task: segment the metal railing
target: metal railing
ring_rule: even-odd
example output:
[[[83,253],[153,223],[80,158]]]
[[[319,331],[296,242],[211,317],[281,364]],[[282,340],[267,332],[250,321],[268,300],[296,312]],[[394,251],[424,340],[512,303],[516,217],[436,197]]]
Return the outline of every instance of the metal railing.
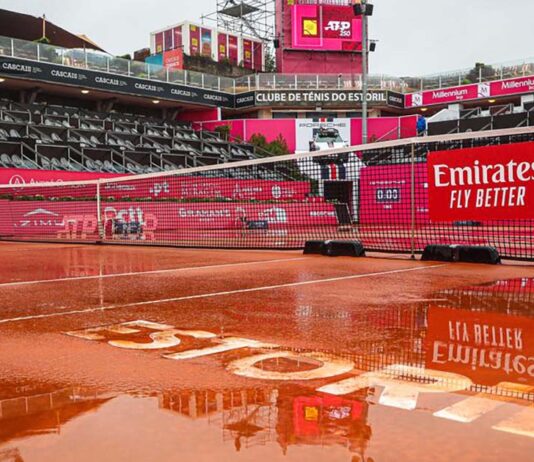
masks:
[[[161,66],[112,56],[105,53],[88,49],[70,49],[39,43],[0,36],[0,55],[108,73],[150,80],[190,86],[234,94],[257,90],[330,90],[339,89],[360,91],[362,87],[361,74],[283,74],[269,73],[253,74],[237,78],[222,77],[188,70],[176,70]],[[534,75],[534,57],[515,61],[415,77],[397,77],[385,74],[369,75],[369,89],[391,90],[403,93],[444,88],[466,84],[485,82],[517,77]]]
[[[185,70],[174,70],[167,67],[135,61],[109,55],[105,53],[88,49],[68,49],[51,45],[9,38],[0,36],[0,55],[84,69],[143,79],[198,87],[206,89],[222,91],[230,93],[234,93],[234,79]]]
[[[326,74],[322,75],[316,74],[287,74],[263,73],[236,78],[235,83],[236,92],[258,90],[333,90],[337,89],[342,90],[353,90],[358,91],[362,89],[362,78],[361,74]],[[371,75],[369,78],[369,89],[391,90],[401,92],[405,89],[405,85],[402,80],[392,76],[386,75]]]
[[[401,78],[405,85],[405,92],[439,89],[468,84],[494,81],[534,75],[534,57],[500,63],[484,65],[475,68],[467,68],[459,70],[433,74],[417,77],[405,77]]]

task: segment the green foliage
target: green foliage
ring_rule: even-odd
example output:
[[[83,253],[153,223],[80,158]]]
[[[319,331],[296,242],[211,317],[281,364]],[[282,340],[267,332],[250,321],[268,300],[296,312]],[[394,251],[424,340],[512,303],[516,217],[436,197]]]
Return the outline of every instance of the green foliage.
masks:
[[[266,140],[265,136],[259,133],[257,133],[252,135],[250,139],[250,143],[262,150],[266,151],[270,154],[274,156],[290,154],[286,139],[281,135],[280,135],[274,140],[270,142]]]
[[[230,125],[221,125],[217,127],[216,127],[214,131],[223,139],[226,140],[230,139],[229,138],[231,127]]]
[[[125,55],[115,56],[118,58],[129,60],[132,60],[132,58],[130,54],[123,54]]]
[[[287,142],[283,136],[279,135],[276,139],[269,144],[269,151],[274,155],[284,155],[289,154],[289,150],[288,147]]]
[[[250,139],[250,143],[257,147],[261,149],[266,150],[268,145],[267,141],[264,135],[257,133],[252,135]]]
[[[480,62],[477,63],[475,63],[475,68],[471,69],[464,79],[464,81],[469,81],[470,83],[474,82],[478,82],[481,75],[483,81],[491,77],[494,77],[496,73],[495,69],[493,67]]]
[[[276,73],[277,71],[276,60],[272,50],[268,49],[267,48],[265,59],[265,72],[270,73]]]

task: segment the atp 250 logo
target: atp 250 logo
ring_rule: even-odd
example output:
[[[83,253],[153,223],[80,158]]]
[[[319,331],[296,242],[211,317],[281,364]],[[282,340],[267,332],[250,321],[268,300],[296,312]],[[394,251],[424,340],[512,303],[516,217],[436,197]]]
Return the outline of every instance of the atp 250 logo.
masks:
[[[346,38],[352,36],[352,23],[349,21],[337,21],[333,20],[328,22],[324,29],[325,31],[337,33],[339,34],[339,37]]]

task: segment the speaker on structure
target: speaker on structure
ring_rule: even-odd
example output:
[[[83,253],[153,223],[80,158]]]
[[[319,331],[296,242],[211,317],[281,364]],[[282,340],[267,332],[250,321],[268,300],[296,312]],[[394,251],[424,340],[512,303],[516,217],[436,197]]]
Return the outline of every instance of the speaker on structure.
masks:
[[[303,254],[311,254],[322,255],[323,249],[325,242],[323,241],[313,240],[315,241],[306,241]]]
[[[371,52],[375,52],[376,50],[376,46],[377,46],[376,42],[372,41],[371,40],[369,47],[369,51]]]
[[[353,5],[354,15],[356,16],[360,16],[364,15],[368,16],[372,16],[374,11],[374,5],[368,3],[364,5],[361,4],[361,3],[357,3]]]
[[[356,257],[365,257],[365,251],[363,246],[361,242],[357,241],[326,241],[323,246],[322,253],[323,255],[331,257],[343,256]]]
[[[429,245],[425,247],[421,260],[426,261],[457,262],[490,264],[494,265],[502,263],[498,250],[493,247],[487,246],[443,245]]]
[[[274,39],[273,42],[273,46],[275,49],[279,49],[280,47],[280,40],[278,39]]]

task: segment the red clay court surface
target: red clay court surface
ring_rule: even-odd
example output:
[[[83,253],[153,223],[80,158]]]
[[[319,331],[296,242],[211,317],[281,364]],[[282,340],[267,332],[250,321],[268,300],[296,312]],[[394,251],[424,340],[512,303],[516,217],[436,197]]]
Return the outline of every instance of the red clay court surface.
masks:
[[[300,252],[183,250],[142,247],[12,243],[0,243],[0,461],[303,461],[532,461],[534,450],[534,267],[526,264],[491,266],[427,263],[404,259],[304,257]]]

